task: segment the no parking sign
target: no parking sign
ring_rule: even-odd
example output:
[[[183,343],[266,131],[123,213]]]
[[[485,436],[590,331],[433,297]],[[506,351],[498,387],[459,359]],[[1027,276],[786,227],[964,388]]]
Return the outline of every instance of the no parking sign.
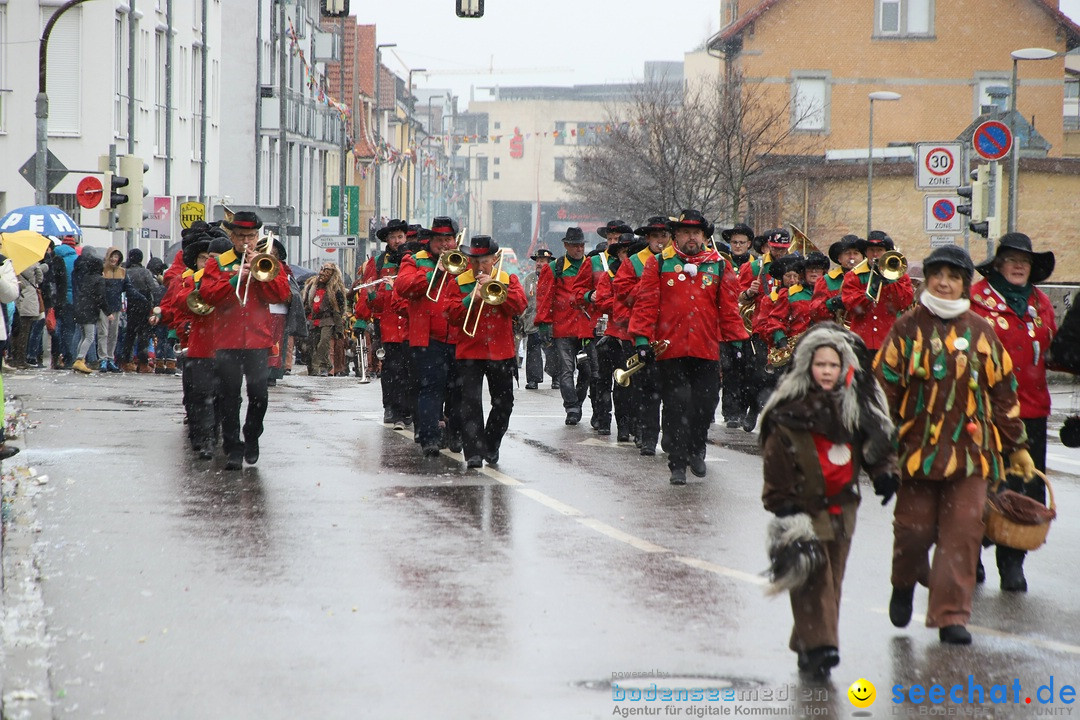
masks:
[[[963,229],[963,216],[957,213],[956,208],[960,198],[951,196],[947,197],[928,195],[925,198],[925,232],[930,233],[960,233]]]

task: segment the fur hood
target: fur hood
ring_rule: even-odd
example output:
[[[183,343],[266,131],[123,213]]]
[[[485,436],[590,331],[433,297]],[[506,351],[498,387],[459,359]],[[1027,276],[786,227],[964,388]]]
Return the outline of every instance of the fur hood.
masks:
[[[859,362],[859,354],[868,354],[862,340],[855,334],[832,322],[816,324],[799,341],[794,352],[790,370],[783,377],[762,411],[761,443],[765,441],[772,423],[778,420],[772,417],[779,407],[811,396],[816,388],[811,375],[812,358],[819,347],[831,347],[839,353],[842,365],[839,385],[835,392],[837,419],[847,433],[856,438],[861,438],[862,455],[868,466],[877,464],[894,452],[895,427],[892,421],[885,396],[871,368],[862,368]]]

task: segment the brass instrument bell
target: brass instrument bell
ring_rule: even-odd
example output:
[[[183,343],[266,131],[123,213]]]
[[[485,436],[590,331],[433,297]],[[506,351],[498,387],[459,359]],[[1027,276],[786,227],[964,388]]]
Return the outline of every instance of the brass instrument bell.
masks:
[[[187,309],[197,316],[205,316],[214,312],[215,307],[204,300],[197,289],[192,291],[187,295],[186,302]]]

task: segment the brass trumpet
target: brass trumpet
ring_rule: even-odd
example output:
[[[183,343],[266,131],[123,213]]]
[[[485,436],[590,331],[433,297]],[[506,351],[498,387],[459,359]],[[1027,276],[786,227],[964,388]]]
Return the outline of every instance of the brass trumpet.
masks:
[[[436,269],[432,274],[425,296],[430,301],[439,302],[448,275],[456,277],[466,271],[469,267],[468,257],[460,250],[467,228],[462,228],[458,235],[458,247],[442,254],[437,262]],[[445,270],[441,275],[437,272],[440,262]],[[439,286],[435,289],[435,282],[436,276],[440,276]],[[431,293],[435,290],[434,297]]]
[[[277,257],[268,251],[272,246],[274,235],[268,232],[263,238],[263,252],[257,253],[247,262],[248,272],[242,299],[239,294],[239,284],[237,288],[237,295],[242,305],[246,307],[251,280],[254,279],[260,282],[269,282],[276,278],[281,270],[281,264]]]
[[[186,301],[186,305],[189,311],[198,316],[205,316],[214,312],[215,307],[204,300],[197,289],[190,292],[187,296]]]
[[[489,280],[479,287],[478,294],[479,303],[473,301],[467,309],[463,325],[463,332],[470,337],[475,337],[484,305],[499,306],[507,300],[508,288],[506,284],[497,279],[502,271],[503,259],[504,255],[500,250],[498,263],[495,268],[493,275],[493,279]],[[469,328],[469,321],[472,314],[473,306],[478,307],[471,330]]]
[[[907,271],[908,264],[906,258],[900,251],[890,250],[885,253],[871,265],[871,276],[867,282],[866,296],[875,302],[879,301],[882,288],[884,282],[893,282],[902,277]]]
[[[625,369],[619,368],[614,371],[613,376],[615,382],[622,387],[630,386],[631,376],[644,368],[646,364],[640,360],[636,355],[628,359]],[[651,341],[650,345],[653,349],[655,357],[659,358],[671,346],[668,340]]]

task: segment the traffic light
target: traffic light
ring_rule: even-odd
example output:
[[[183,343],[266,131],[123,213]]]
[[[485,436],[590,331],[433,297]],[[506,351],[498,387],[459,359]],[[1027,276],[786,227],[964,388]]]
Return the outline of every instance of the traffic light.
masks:
[[[456,0],[456,16],[464,18],[478,18],[484,16],[484,0]]]
[[[321,0],[321,13],[324,18],[339,18],[349,16],[349,0]]]
[[[117,208],[117,227],[127,230],[136,230],[141,227],[143,218],[143,198],[148,192],[144,186],[143,175],[149,168],[143,162],[141,158],[133,155],[123,155],[118,158],[119,174],[112,177],[112,187],[118,195],[111,206]]]
[[[970,230],[985,237],[988,230],[986,219],[988,209],[988,168],[983,164],[971,170],[970,176],[973,184],[957,188],[957,195],[968,200],[968,203],[957,205],[956,211],[971,218],[968,224]]]

